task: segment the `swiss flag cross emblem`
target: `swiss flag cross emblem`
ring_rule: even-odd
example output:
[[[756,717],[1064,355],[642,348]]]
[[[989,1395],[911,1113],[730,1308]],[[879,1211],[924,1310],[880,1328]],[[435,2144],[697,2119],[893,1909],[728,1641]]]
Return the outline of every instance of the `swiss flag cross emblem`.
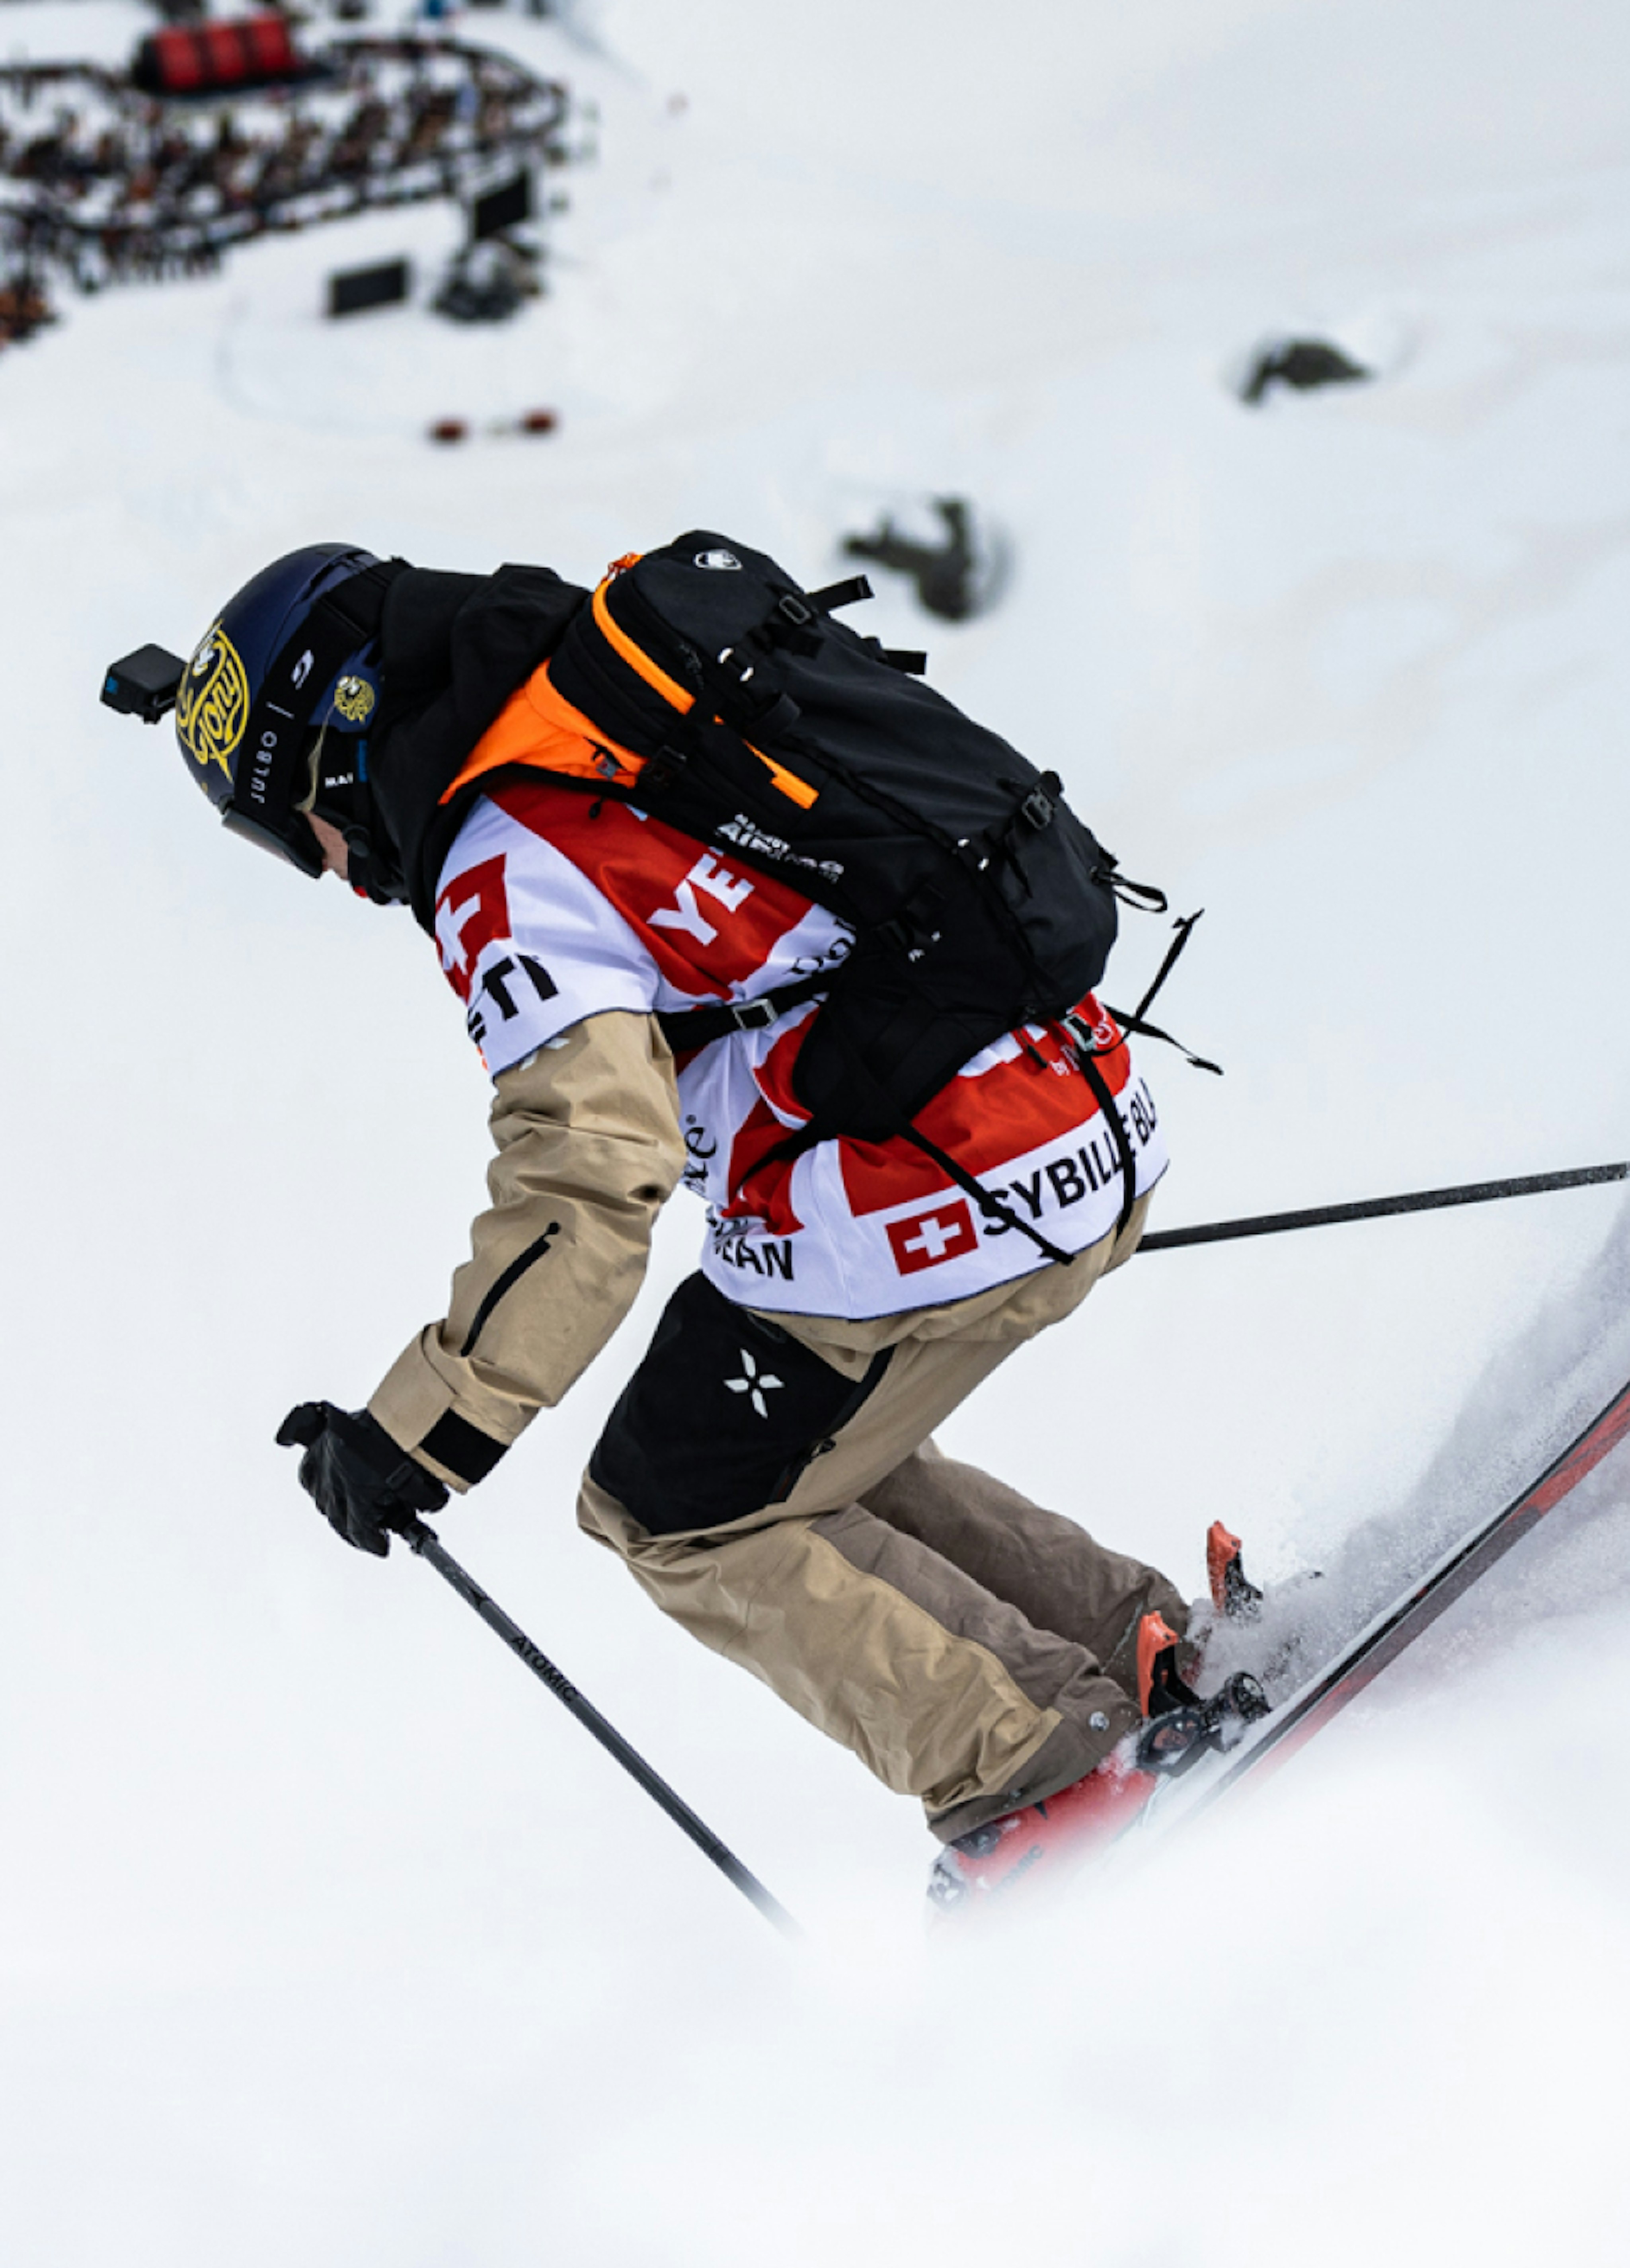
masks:
[[[898,1272],[904,1276],[936,1265],[977,1248],[977,1240],[967,1200],[958,1197],[944,1200],[932,1209],[887,1225],[887,1232]]]

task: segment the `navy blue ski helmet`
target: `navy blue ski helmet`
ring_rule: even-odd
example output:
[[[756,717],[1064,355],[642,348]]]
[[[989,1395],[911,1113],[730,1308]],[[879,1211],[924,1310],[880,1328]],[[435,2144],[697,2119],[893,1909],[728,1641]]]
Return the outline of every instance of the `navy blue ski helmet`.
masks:
[[[310,874],[321,873],[323,858],[305,815],[313,806],[312,755],[320,733],[326,748],[330,733],[351,743],[337,770],[353,782],[366,778],[366,733],[380,703],[377,628],[381,578],[368,577],[370,604],[354,604],[343,587],[380,564],[373,554],[357,547],[331,543],[304,547],[265,566],[228,601],[191,657],[177,691],[174,715],[178,741],[188,768],[230,828],[275,850]]]

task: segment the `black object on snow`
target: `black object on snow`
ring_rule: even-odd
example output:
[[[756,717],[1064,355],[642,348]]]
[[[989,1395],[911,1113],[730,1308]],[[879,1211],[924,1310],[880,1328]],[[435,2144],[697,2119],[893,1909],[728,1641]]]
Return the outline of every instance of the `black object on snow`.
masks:
[[[405,301],[410,294],[410,266],[404,257],[361,268],[331,273],[328,280],[328,314],[331,319]]]
[[[887,516],[875,534],[846,536],[843,547],[845,556],[866,560],[911,577],[925,610],[952,622],[966,620],[977,611],[975,552],[971,511],[966,500],[956,497],[934,498],[933,506],[946,529],[945,542],[936,547],[900,534]]]
[[[503,321],[515,315],[526,298],[541,291],[535,256],[507,238],[499,236],[464,247],[454,260],[446,277],[432,302],[433,311],[453,320],[468,323]]]
[[[1376,374],[1352,359],[1338,347],[1316,340],[1281,340],[1258,352],[1240,396],[1247,405],[1259,406],[1271,386],[1279,383],[1302,392],[1328,385],[1367,381]]]
[[[471,242],[482,241],[531,221],[535,212],[534,180],[530,169],[523,166],[508,179],[474,200],[470,211],[469,237]]]

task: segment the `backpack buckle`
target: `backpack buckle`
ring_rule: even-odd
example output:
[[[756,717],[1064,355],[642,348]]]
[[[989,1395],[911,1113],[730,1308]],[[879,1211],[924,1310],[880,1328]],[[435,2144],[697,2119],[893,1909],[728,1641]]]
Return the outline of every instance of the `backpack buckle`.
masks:
[[[734,1029],[740,1031],[762,1030],[778,1021],[779,1012],[773,1000],[766,997],[749,1002],[725,1004]]]
[[[687,759],[683,752],[669,744],[664,744],[644,765],[640,777],[647,792],[662,792],[681,784],[686,769]]]
[[[1020,815],[1036,832],[1044,831],[1052,822],[1056,807],[1052,798],[1044,786],[1038,784],[1025,798],[1020,807]]]

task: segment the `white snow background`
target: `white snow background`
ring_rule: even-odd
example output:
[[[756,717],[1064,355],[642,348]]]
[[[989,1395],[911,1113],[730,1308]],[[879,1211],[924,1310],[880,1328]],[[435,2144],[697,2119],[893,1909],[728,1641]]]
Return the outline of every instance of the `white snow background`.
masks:
[[[815,582],[844,571],[837,538],[892,499],[970,493],[1013,545],[1007,602],[962,630],[926,622],[891,583],[867,626],[932,652],[933,681],[1057,769],[1123,863],[1207,914],[1162,1009],[1227,1078],[1145,1055],[1172,1141],[1162,1225],[1625,1156],[1630,523],[1630,19],[1603,0],[1173,0],[606,4],[560,25],[470,17],[600,105],[598,162],[569,173],[551,295],[505,331],[455,331],[424,305],[457,224],[446,210],[373,217],[236,254],[216,280],[110,291],[0,364],[0,618],[4,623],[7,1524],[0,1578],[0,2256],[10,2268],[859,2268],[936,2256],[1140,2268],[1622,2261],[1626,2253],[1626,1452],[1265,1791],[1134,1867],[976,1943],[924,1943],[921,1823],[756,1686],[671,1631],[571,1522],[575,1475],[664,1298],[693,1261],[700,1217],[673,1205],[640,1310],[580,1388],[441,1529],[451,1547],[808,1925],[788,1951],[424,1565],[347,1554],[320,1524],[271,1432],[296,1398],[357,1402],[442,1295],[483,1191],[485,1083],[430,948],[413,929],[221,837],[172,745],[96,705],[101,665],[150,637],[186,652],[246,575],[284,548],[336,537],[449,568],[541,558],[579,579],[694,524],[741,534]],[[1200,1588],[1205,1524],[1224,1516],[1268,1580],[1317,1564],[1359,1604],[1540,1466],[1630,1363],[1630,1227],[1612,1189],[1140,1259],[958,1415],[945,1440]],[[1307,328],[1377,366],[1376,382],[1243,408],[1231,390],[1253,345]],[[4,11],[8,53],[124,52],[148,18],[104,0]],[[421,261],[414,306],[331,328],[319,315],[328,268],[404,249]],[[560,410],[556,437],[429,446],[430,418]],[[1166,932],[1129,918],[1110,997],[1132,997]]]

